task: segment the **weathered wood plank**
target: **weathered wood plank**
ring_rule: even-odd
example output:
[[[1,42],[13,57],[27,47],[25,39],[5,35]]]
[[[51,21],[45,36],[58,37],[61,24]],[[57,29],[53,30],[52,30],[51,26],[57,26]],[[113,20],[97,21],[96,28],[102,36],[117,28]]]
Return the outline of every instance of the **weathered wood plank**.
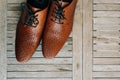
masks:
[[[117,25],[120,24],[119,20],[120,22],[120,18],[94,18],[94,19],[93,23],[96,24],[107,24],[112,25],[110,24],[114,25],[113,24]]]
[[[25,0],[7,0],[8,3],[21,3],[27,1]]]
[[[6,80],[7,74],[6,76],[7,70],[6,71],[7,64],[6,60],[7,62],[6,57],[6,26],[7,28],[6,21],[6,13],[5,15],[6,11],[6,4],[7,4],[6,0],[0,0],[0,4],[1,2],[0,7],[0,80]]]
[[[118,49],[118,52],[117,50],[115,51],[111,51],[107,50],[109,51],[99,51],[93,52],[93,56],[96,57],[102,57],[100,58],[109,57],[107,58],[112,57],[117,57],[115,58],[120,57],[120,53]]]
[[[95,31],[93,32],[93,36],[98,37],[102,37],[109,38],[107,37],[112,38],[119,38],[120,34],[120,32],[118,31],[113,31],[115,30],[111,31]]]
[[[7,74],[9,79],[10,78],[14,77],[19,78],[32,78],[30,77],[35,78],[37,77],[42,78],[51,78],[51,77],[55,78],[60,77],[58,78],[67,77],[65,78],[69,77],[67,78],[72,77],[72,72],[9,72]]]
[[[82,4],[83,0],[78,0],[76,9],[74,22],[73,33],[73,80],[83,80],[83,76],[82,71],[83,67],[81,66],[83,66],[82,61],[83,63],[82,56],[82,26],[83,28],[82,24],[83,20],[82,19],[83,17],[82,14],[83,16],[82,11]]]
[[[7,11],[7,17],[10,18],[19,18],[21,13],[20,11]]]
[[[105,38],[107,37],[101,38],[97,37],[93,39],[93,43],[98,44],[114,44],[118,45],[120,43],[120,39],[118,38],[119,39],[111,38]]]
[[[93,60],[93,64],[100,64],[105,65],[103,64],[108,65],[119,65],[120,63],[120,58],[94,58]]]
[[[119,6],[120,0],[93,0],[93,3],[96,3],[93,6],[93,11],[94,9],[93,16],[93,21],[94,25],[93,26],[94,30],[93,35],[93,44],[94,42],[93,51],[94,49],[93,56],[93,80],[120,80],[120,71],[119,67],[120,69],[119,63],[120,65],[120,58],[119,60],[120,54],[119,52],[120,48],[119,44],[120,42],[120,34],[119,36],[120,24],[119,20],[120,14],[120,4]]]
[[[107,78],[108,77],[114,78],[117,77],[120,77],[120,72],[93,72],[93,77],[102,77],[100,78],[105,77]]]
[[[110,3],[112,4],[97,4],[93,6],[94,10],[102,10],[111,11],[109,10],[115,11],[120,10],[120,5],[118,4],[114,4]]]
[[[120,3],[120,0],[93,0],[95,4],[96,3]]]
[[[115,50],[119,51],[118,50],[120,49],[120,45],[112,44],[97,44],[93,46],[94,48],[94,50],[106,50],[104,51],[109,50],[111,51],[112,50],[116,51]]]
[[[118,24],[95,24],[93,25],[94,29],[94,30],[101,31],[113,31],[111,30],[116,31],[120,30],[120,25]]]
[[[64,71],[68,71],[72,72],[72,65],[8,65],[7,70],[9,72],[31,72],[29,71],[38,72],[51,72],[49,71],[54,72]]]
[[[15,31],[17,27],[17,25],[15,24],[8,24],[7,29],[7,31]]]
[[[37,78],[33,79],[29,78],[30,79],[20,79],[16,78],[18,79],[12,78],[14,79],[6,79],[9,80],[72,80],[72,78],[43,78],[35,79]]]
[[[116,17],[120,17],[120,11],[94,11],[93,14],[94,17],[110,17],[115,18]]]
[[[45,64],[72,64],[72,58],[56,58],[52,59],[38,58],[31,58],[30,61],[29,61],[25,64],[30,64],[32,65],[35,64],[33,65],[37,64],[35,65],[42,64],[40,65]],[[20,65],[22,63],[17,62],[15,58],[9,58],[7,59],[8,61],[7,60],[8,64],[12,65],[15,64],[13,65],[18,64]]]
[[[19,19],[20,18],[7,18],[7,23],[10,24],[17,24]]]
[[[104,78],[98,78],[96,79],[92,79],[95,80],[120,80],[120,78],[115,79],[107,78],[108,79]]]
[[[13,3],[15,4],[9,3],[7,6],[7,10],[10,11],[20,11],[21,10],[21,6],[20,3]]]
[[[92,3],[93,0],[83,0],[83,80],[92,80],[92,35],[93,37],[92,33],[93,27],[92,29],[93,25],[92,27],[93,23],[92,25],[93,21],[92,22],[93,18],[92,20],[93,15],[92,8],[93,8]]]
[[[109,71],[113,72],[118,71],[116,72],[120,71],[120,65],[93,65],[93,71],[96,71],[94,72],[99,71]]]

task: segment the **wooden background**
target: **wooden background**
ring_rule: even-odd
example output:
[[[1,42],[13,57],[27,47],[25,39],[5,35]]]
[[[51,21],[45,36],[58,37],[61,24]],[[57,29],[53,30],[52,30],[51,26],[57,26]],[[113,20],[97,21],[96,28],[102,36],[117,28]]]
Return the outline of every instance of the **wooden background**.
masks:
[[[25,2],[25,0],[0,0],[0,80],[120,80],[120,0],[78,0],[78,1],[75,14],[74,26],[73,31],[69,37],[68,40],[63,48],[60,52],[56,57],[56,58],[50,60],[48,59],[44,59],[41,52],[41,47],[40,45],[36,52],[28,63],[24,64],[21,64],[16,61],[15,56],[14,45],[15,47],[15,34],[16,26],[18,19],[20,15],[20,4],[21,2]]]

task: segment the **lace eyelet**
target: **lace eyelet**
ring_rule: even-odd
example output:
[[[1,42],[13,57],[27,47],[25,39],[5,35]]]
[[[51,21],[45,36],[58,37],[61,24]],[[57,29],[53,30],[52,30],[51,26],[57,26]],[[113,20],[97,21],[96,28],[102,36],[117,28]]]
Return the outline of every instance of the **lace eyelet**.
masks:
[[[26,19],[25,25],[27,25],[31,27],[35,27],[33,28],[37,27],[37,26],[39,23],[37,16],[39,16],[34,14],[39,11],[41,10],[38,10],[34,12],[30,9],[29,5],[25,3],[22,3],[22,5],[25,5],[21,7],[26,10],[28,11],[26,11],[28,16],[27,17],[27,21]]]
[[[69,3],[63,7],[62,5],[64,5],[61,3],[65,2],[63,0],[57,1],[59,0],[53,0],[53,3],[57,6],[53,9],[53,13],[54,14],[50,15],[54,17],[54,19],[50,19],[54,22],[60,24],[65,24],[61,21],[64,20],[66,20],[64,8],[68,6],[71,2],[72,0],[69,2],[70,1],[66,2]]]

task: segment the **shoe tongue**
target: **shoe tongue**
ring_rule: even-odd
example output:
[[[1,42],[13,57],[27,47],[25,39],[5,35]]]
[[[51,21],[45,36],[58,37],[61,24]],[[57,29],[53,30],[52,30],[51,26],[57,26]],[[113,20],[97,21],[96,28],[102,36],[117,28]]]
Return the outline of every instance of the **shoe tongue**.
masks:
[[[27,0],[27,4],[30,4],[32,7],[41,9],[42,10],[48,7],[49,1],[50,0]]]
[[[68,6],[72,1],[73,0],[58,0],[59,4],[62,4],[60,5],[64,8]]]
[[[37,11],[41,11],[41,9],[39,8],[35,8],[37,7],[32,6],[29,4],[27,4],[27,7],[34,13],[39,12]]]
[[[27,3],[26,6],[27,6],[27,10],[31,13],[34,14],[40,11],[41,11],[41,9],[34,7]]]

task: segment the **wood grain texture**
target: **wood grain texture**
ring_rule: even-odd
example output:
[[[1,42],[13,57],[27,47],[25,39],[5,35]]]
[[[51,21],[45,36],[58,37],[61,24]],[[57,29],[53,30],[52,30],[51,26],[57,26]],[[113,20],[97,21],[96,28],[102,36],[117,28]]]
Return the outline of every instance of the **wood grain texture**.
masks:
[[[94,5],[93,6],[93,80],[120,80],[120,71],[119,67],[120,61],[119,57],[120,57],[120,25],[119,19],[120,13],[120,4],[119,6],[120,1],[118,0],[93,0]]]
[[[94,1],[90,0],[83,0],[83,80],[92,80],[92,36],[93,36],[92,32],[93,28],[93,24],[91,23],[93,23],[92,18],[92,14],[93,16],[92,12],[93,14],[92,9],[93,9],[92,6],[92,2]]]
[[[114,71],[119,72],[120,72],[120,65],[94,65],[93,67],[93,71],[97,72],[101,71],[102,73],[103,71],[110,72],[116,72]]]
[[[46,65],[48,66],[44,65],[8,65],[7,70],[9,73],[10,71],[17,72],[36,72],[34,71],[39,72],[43,72],[41,71],[48,72],[55,72],[66,71],[70,71],[71,73],[72,69],[72,65],[68,65],[64,64],[66,65]],[[14,68],[13,69],[13,67],[14,67]]]
[[[93,7],[94,10],[99,11],[97,10],[103,11],[101,10],[108,11],[116,11],[120,10],[120,5],[118,4],[114,4],[110,3],[110,4],[105,3],[103,4],[95,4]]]
[[[82,8],[83,5],[82,4],[83,0],[78,0],[77,7],[75,14],[76,15],[74,20],[73,35],[73,80],[83,80],[83,72],[82,71],[83,67],[81,66],[83,66],[82,62],[83,64],[83,60],[82,57],[83,57],[82,54],[83,56],[82,47],[82,32],[83,24],[82,26],[83,20],[82,21],[83,17],[82,10],[83,6]]]
[[[96,3],[120,3],[120,0],[93,0],[95,4]]]
[[[120,58],[94,58],[93,60],[93,64],[94,64],[101,65],[99,64],[104,65],[119,65],[120,63]]]
[[[107,50],[109,51],[105,50],[107,51],[99,51],[93,52],[93,56],[97,58],[98,57],[99,59],[99,57],[103,58],[107,57],[105,58],[109,57],[108,58],[110,57],[113,58],[111,57],[116,58],[120,57],[120,53],[118,49],[118,52],[117,50],[115,51],[111,51]]]
[[[111,78],[119,77],[120,76],[120,72],[93,72],[93,77],[100,77],[103,78],[101,77],[106,78],[112,77]]]
[[[93,16],[96,17],[106,17],[111,18],[116,17],[120,17],[120,11],[94,11]]]
[[[35,78],[31,79],[32,78],[26,79],[19,79],[13,78],[15,79],[6,79],[9,80],[73,80],[70,78],[45,78],[35,79],[37,78],[33,79]]]
[[[93,27],[94,25],[94,29],[92,30],[105,31],[112,31],[112,30],[116,31],[120,30],[120,28],[119,24],[94,24]]]
[[[62,78],[63,77],[68,78],[72,77],[72,72],[68,72],[64,71],[66,72],[62,71],[64,72],[8,72],[7,74],[9,79],[10,77],[21,78],[38,78],[36,77],[41,78],[52,78],[50,77],[54,78],[58,78],[56,77]]]
[[[97,78],[99,79],[92,79],[95,80],[104,80],[102,79],[106,80],[120,80],[120,78],[114,79],[107,78],[109,79],[104,78],[100,79],[102,78]]]
[[[0,80],[6,80],[7,75],[6,74],[7,70],[6,69],[7,65],[6,58],[6,0],[0,0],[0,3],[3,3],[1,4],[0,5]]]

